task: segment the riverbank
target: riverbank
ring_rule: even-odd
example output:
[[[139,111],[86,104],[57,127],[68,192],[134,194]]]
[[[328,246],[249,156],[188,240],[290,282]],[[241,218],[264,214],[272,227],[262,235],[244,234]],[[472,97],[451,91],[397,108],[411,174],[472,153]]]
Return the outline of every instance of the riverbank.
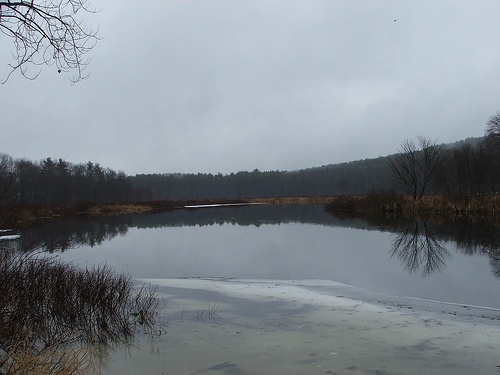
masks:
[[[419,200],[415,200],[408,196],[388,193],[374,193],[360,196],[348,196],[293,197],[259,198],[249,200],[253,203],[276,205],[315,204],[325,206],[325,210],[334,214],[349,217],[364,217],[409,218],[419,220],[438,222],[452,220],[479,222],[486,220],[500,227],[500,195],[468,196],[454,196],[434,195],[426,196]]]
[[[24,229],[48,222],[56,221],[68,218],[78,218],[85,219],[101,217],[108,217],[124,215],[143,214],[151,214],[187,208],[185,206],[196,205],[207,205],[216,203],[233,204],[247,203],[246,201],[238,200],[191,200],[187,201],[164,201],[121,203],[97,203],[81,202],[70,205],[12,205],[4,208],[0,213],[0,229],[4,228],[15,229]]]
[[[470,196],[443,196],[439,195],[427,196],[419,200],[415,200],[403,195],[381,193],[358,196],[330,196],[257,198],[236,200],[219,199],[215,200],[159,201],[127,203],[103,203],[97,204],[82,202],[71,205],[33,205],[11,206],[1,212],[1,218],[0,229],[5,228],[21,229],[34,226],[43,223],[71,217],[76,217],[84,219],[90,218],[136,214],[149,214],[187,208],[195,206],[206,206],[218,204],[226,204],[237,205],[246,204],[287,205],[324,205],[326,210],[332,212],[358,215],[363,214],[431,219],[435,220],[442,218],[450,219],[489,220],[500,225],[500,195]]]
[[[500,195],[455,196],[437,195],[425,196],[419,200],[415,200],[408,196],[403,195],[389,194],[380,193],[382,194],[372,194],[361,196],[341,196],[332,198],[330,202],[325,205],[326,210],[332,212],[372,213],[395,217],[402,217],[432,220],[447,219],[490,220],[500,225]]]

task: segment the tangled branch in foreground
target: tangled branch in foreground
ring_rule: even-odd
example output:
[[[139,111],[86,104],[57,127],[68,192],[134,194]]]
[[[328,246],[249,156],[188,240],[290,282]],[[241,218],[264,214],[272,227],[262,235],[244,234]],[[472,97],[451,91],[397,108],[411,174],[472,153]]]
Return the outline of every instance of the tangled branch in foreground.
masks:
[[[10,64],[11,70],[2,83],[6,82],[14,71],[19,70],[23,76],[29,79],[35,79],[40,74],[41,68],[32,73],[29,68],[33,66],[48,65],[55,65],[59,73],[66,71],[77,71],[71,79],[74,83],[89,76],[84,73],[85,67],[89,64],[90,60],[84,56],[94,47],[98,40],[97,31],[85,28],[82,21],[76,17],[80,12],[95,13],[96,11],[91,9],[88,0],[49,0],[27,1],[23,0],[15,1],[0,1],[0,30],[7,36],[13,39],[15,49],[11,52],[16,63]]]

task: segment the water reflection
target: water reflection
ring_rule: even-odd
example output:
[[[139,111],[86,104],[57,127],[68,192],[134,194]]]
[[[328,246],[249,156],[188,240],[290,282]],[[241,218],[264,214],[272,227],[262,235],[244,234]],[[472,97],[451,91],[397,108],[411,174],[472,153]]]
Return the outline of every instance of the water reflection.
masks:
[[[423,221],[409,221],[407,224],[402,226],[402,231],[395,236],[392,242],[391,256],[397,257],[408,271],[412,273],[420,271],[422,276],[426,276],[443,268],[447,258],[451,257],[450,253],[443,245],[444,241],[438,239],[435,233],[431,229],[431,224]]]
[[[64,251],[82,246],[86,246],[95,247],[120,235],[125,235],[130,227],[134,225],[132,216],[122,216],[122,217],[87,219],[72,219],[54,223],[50,223],[42,226],[27,230],[22,232],[18,241],[18,246],[20,250],[25,251],[32,249],[42,249],[50,253]]]
[[[392,248],[388,249],[390,256],[398,258],[402,263],[405,269],[412,273],[420,272],[423,276],[442,270],[451,255],[444,244],[453,244],[456,250],[466,255],[485,255],[489,257],[492,270],[495,276],[500,277],[500,229],[492,223],[461,221],[433,223],[420,221],[417,222],[378,216],[354,216],[340,213],[334,215],[324,211],[323,206],[298,206],[260,206],[217,208],[206,208],[195,210],[182,210],[151,215],[136,215],[107,218],[100,218],[93,220],[71,220],[54,223],[22,232],[18,243],[20,249],[38,247],[50,252],[62,251],[83,246],[97,246],[118,236],[125,236],[130,228],[139,228],[198,227],[232,225],[260,227],[264,225],[278,225],[294,223],[311,224],[332,227],[338,227],[389,232],[394,234]]]
[[[493,223],[484,221],[471,221],[464,219],[460,220],[435,222],[388,217],[384,217],[380,215],[364,215],[360,213],[331,213],[346,223],[359,223],[353,227],[368,229],[372,229],[394,233],[390,255],[401,260],[405,268],[412,273],[420,270],[423,277],[437,271],[442,270],[447,259],[451,257],[450,253],[444,245],[451,244],[459,252],[465,255],[485,255],[489,257],[492,271],[495,276],[500,277],[500,228]]]
[[[21,247],[36,244],[52,252],[63,252],[59,257],[85,267],[87,263],[106,264],[140,278],[173,278],[181,276],[207,276],[264,279],[269,278],[287,280],[310,279],[326,279],[363,288],[362,297],[377,304],[381,295],[375,292],[451,302],[455,304],[499,308],[498,281],[488,272],[491,265],[496,276],[500,277],[500,234],[498,228],[489,223],[446,222],[436,223],[403,221],[378,217],[335,216],[323,210],[323,206],[294,206],[274,207],[257,207],[220,208],[170,212],[151,215],[104,218],[92,221],[76,220],[57,223],[22,232],[18,243]],[[211,299],[203,301],[202,309],[206,308]],[[365,289],[375,297],[365,297]],[[203,339],[212,346],[215,341]],[[173,334],[169,325],[169,336]]]

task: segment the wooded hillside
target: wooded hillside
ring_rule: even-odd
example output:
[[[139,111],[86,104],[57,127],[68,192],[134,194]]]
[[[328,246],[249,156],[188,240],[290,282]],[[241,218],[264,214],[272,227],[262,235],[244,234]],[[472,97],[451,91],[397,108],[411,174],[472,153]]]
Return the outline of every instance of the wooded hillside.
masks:
[[[176,173],[127,175],[101,166],[97,163],[73,164],[61,159],[55,161],[50,158],[35,162],[24,159],[15,159],[5,154],[0,154],[0,206],[10,203],[27,204],[71,204],[79,202],[106,203],[119,202],[138,202],[168,200],[241,199],[279,197],[350,195],[361,195],[376,191],[386,191],[405,192],[394,181],[389,162],[396,155],[348,162],[295,171],[245,171],[224,175],[220,174],[180,174]],[[498,142],[494,148],[487,142],[487,138],[470,138],[453,144],[439,146],[442,150],[437,177],[429,184],[426,194],[440,192],[451,194],[480,194],[497,193],[500,185],[500,167],[498,155]]]

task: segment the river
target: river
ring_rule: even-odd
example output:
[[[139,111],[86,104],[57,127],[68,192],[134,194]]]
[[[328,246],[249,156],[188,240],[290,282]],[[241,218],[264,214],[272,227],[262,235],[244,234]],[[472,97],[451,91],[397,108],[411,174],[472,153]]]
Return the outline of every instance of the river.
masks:
[[[304,373],[357,374],[392,374],[431,373],[490,373],[497,370],[497,349],[500,342],[500,235],[498,227],[483,223],[448,222],[432,223],[419,221],[338,216],[325,212],[322,206],[238,206],[197,208],[154,214],[55,223],[21,233],[20,244],[42,247],[63,259],[83,267],[106,264],[118,272],[124,272],[141,281],[156,284],[165,306],[157,337],[144,335],[135,349],[118,349],[112,361],[103,368],[103,373],[234,374],[300,374]]]

